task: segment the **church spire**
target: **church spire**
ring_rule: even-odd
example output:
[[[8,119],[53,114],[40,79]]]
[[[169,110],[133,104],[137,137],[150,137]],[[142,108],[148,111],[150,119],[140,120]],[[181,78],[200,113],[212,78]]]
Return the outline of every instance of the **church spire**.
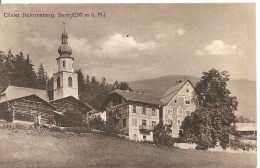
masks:
[[[58,51],[61,57],[63,55],[66,56],[70,56],[72,54],[72,50],[70,46],[68,44],[68,36],[65,29],[65,22],[63,22],[63,28],[64,28],[61,38],[61,44],[59,48],[58,47]]]
[[[64,27],[64,31],[63,31],[62,35],[61,39],[62,37],[62,44],[68,44],[68,40],[67,42],[68,37],[66,32],[65,29],[65,22],[63,22]]]

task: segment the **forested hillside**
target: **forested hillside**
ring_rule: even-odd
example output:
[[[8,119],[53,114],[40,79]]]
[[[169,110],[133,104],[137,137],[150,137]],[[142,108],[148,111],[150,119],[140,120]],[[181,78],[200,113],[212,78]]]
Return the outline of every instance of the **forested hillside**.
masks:
[[[30,58],[29,55],[25,55],[21,52],[15,55],[10,51],[7,53],[0,51],[0,93],[4,91],[7,87],[9,85],[47,90],[50,100],[54,99],[53,98],[53,82],[52,77],[51,79],[52,74],[47,74],[42,63],[39,67],[35,67]],[[82,102],[86,102],[93,106],[96,110],[100,110],[103,102],[107,95],[113,90],[118,89],[127,90],[125,89],[131,90],[126,82],[121,82],[115,81],[113,84],[107,83],[105,77],[100,81],[99,81],[93,76],[90,77],[89,75],[84,76],[84,75],[79,68],[76,72],[78,74],[79,94],[80,99]]]

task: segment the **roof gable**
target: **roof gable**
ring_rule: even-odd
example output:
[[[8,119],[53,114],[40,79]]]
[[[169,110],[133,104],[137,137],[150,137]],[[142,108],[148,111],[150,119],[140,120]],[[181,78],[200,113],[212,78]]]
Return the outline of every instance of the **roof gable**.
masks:
[[[194,90],[194,87],[192,83],[188,80],[185,80],[180,83],[172,87],[166,91],[164,95],[160,98],[160,101],[165,105],[169,104],[170,102],[180,90],[184,87],[187,82],[191,85]]]
[[[7,100],[0,103],[2,103],[12,101],[23,99],[32,98],[36,99],[43,103],[51,108],[55,110],[56,108],[56,107],[44,100],[38,96],[34,94],[26,96],[15,98],[16,99]]]
[[[72,96],[68,96],[68,97],[63,98],[51,101],[50,102],[51,104],[55,106],[54,104],[59,103],[61,103],[65,101],[73,102],[77,104],[81,107],[87,110],[87,111],[91,111],[95,109],[94,108],[88,104],[86,103],[84,103]]]
[[[2,93],[0,95],[1,98],[0,101],[1,102],[9,100],[11,100],[27,96],[34,94],[41,98],[42,99],[46,101],[48,101],[48,97],[46,92],[47,91],[38,89],[22,87],[13,86],[9,85],[6,90]]]

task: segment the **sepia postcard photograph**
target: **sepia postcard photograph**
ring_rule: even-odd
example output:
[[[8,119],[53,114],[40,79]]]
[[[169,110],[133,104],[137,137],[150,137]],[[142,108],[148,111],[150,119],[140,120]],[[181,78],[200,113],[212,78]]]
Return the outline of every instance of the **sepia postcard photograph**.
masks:
[[[257,128],[256,85],[256,3],[156,3],[94,4],[0,4],[0,168],[82,168],[91,167],[106,168],[110,167],[135,168],[159,168],[163,167],[190,168],[257,168]]]

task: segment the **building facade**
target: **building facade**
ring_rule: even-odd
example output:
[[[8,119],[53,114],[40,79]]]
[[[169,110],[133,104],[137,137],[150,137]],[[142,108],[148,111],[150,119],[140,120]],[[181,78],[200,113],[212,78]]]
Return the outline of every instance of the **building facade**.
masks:
[[[161,103],[158,98],[156,98],[147,94],[140,93],[120,90],[116,90],[108,95],[104,103],[104,108],[106,112],[107,118],[107,122],[109,119],[115,122],[117,132],[128,136],[130,140],[145,141],[153,141],[153,130],[155,126],[159,123],[159,114],[161,106]]]
[[[74,73],[73,65],[74,63],[74,58],[70,55],[72,54],[72,50],[70,46],[68,44],[68,36],[64,28],[64,32],[62,34],[60,47],[58,48],[58,52],[60,56],[56,59],[57,61],[57,68],[58,72],[54,74],[53,75],[54,95],[54,100],[60,99],[65,97],[72,96],[78,99],[78,77],[76,73]]]
[[[192,84],[189,80],[184,80],[186,81],[178,81],[176,86],[173,87],[168,90],[160,99],[160,100],[163,104],[163,112],[162,119],[164,124],[167,125],[172,125],[172,137],[177,138],[181,135],[183,131],[180,127],[185,117],[189,115],[196,110],[197,105],[196,104],[196,96],[193,85]]]

